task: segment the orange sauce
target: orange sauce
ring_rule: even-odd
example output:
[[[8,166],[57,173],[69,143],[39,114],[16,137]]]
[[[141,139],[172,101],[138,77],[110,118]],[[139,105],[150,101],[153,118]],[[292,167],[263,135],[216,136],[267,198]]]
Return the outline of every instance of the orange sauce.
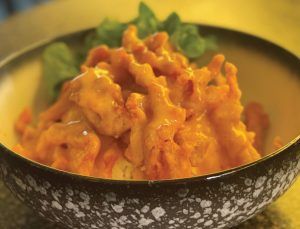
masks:
[[[248,131],[241,118],[243,107],[240,102],[241,93],[237,81],[237,68],[232,64],[224,61],[224,55],[216,55],[207,66],[197,67],[181,54],[175,51],[170,43],[166,32],[158,32],[141,41],[137,36],[137,29],[130,25],[123,35],[122,47],[111,49],[103,45],[90,50],[85,62],[81,67],[82,74],[64,84],[59,99],[50,107],[40,115],[38,124],[34,127],[30,125],[30,112],[24,111],[15,125],[21,137],[20,142],[15,148],[16,152],[38,162],[63,170],[85,175],[114,179],[145,179],[149,180],[172,179],[196,176],[219,171],[252,162],[260,158],[260,154],[254,146],[255,133]],[[248,120],[260,136],[264,136],[259,129],[260,119],[249,111],[250,117],[254,117],[254,123]]]

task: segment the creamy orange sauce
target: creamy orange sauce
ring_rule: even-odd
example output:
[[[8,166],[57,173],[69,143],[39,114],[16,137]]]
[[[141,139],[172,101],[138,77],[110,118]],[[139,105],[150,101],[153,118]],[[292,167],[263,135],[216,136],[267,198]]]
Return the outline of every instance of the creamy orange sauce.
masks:
[[[137,37],[137,32],[135,26],[129,26],[123,35],[122,47],[116,49],[100,46],[91,50],[81,68],[82,74],[64,84],[59,99],[48,109],[41,114],[37,126],[30,126],[30,111],[23,112],[16,124],[16,129],[21,135],[20,143],[15,148],[16,152],[31,159],[55,168],[84,175],[116,179],[145,179],[150,180],[171,179],[195,176],[211,173],[253,162],[261,157],[254,145],[255,133],[248,131],[241,119],[243,108],[240,102],[241,93],[237,81],[237,68],[232,64],[224,61],[224,55],[216,55],[206,67],[198,68],[181,54],[174,51],[166,32],[160,32],[141,40]],[[261,139],[264,135],[259,126],[261,119],[249,109],[247,122],[251,124],[253,130],[259,133],[258,148],[262,148]]]

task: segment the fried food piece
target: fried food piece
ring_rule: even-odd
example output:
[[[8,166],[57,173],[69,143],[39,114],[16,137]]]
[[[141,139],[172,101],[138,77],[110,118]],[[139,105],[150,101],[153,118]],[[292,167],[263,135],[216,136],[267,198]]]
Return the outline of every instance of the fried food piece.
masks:
[[[254,138],[254,133],[250,132],[247,132],[246,127],[241,121],[241,115],[243,108],[240,102],[241,93],[238,87],[236,75],[237,71],[236,67],[229,63],[225,64],[226,79],[227,83],[224,87],[224,97],[219,101],[217,100],[208,105],[209,111],[208,110],[209,116],[211,121],[215,127],[216,132],[218,136],[218,141],[221,145],[222,149],[226,151],[225,157],[229,159],[231,168],[239,165],[249,163],[256,160],[260,158],[260,156],[257,151],[253,146]]]
[[[247,130],[255,133],[255,137],[254,146],[260,153],[264,153],[264,142],[265,142],[270,123],[268,115],[265,112],[260,104],[255,102],[251,102],[246,106],[245,111],[245,125],[247,126]]]
[[[187,156],[174,141],[174,136],[176,132],[182,125],[185,119],[185,110],[172,104],[169,97],[169,91],[167,87],[167,84],[163,77],[155,77],[155,76],[149,64],[139,64],[132,62],[129,68],[135,79],[136,83],[148,89],[150,111],[152,115],[147,126],[145,128],[144,138],[143,142],[144,146],[144,156],[145,158],[144,163],[146,176],[152,179],[166,179],[169,177],[179,178],[189,176],[191,175],[190,162]],[[180,163],[176,160],[180,158]]]
[[[71,93],[70,100],[76,103],[83,111],[86,117],[99,134],[110,136],[117,138],[122,134],[129,129],[129,117],[125,108],[125,104],[123,100],[121,89],[119,85],[114,83],[111,78],[106,75],[102,75],[101,72],[97,75],[97,70],[89,69],[88,71],[71,82]]]
[[[28,113],[24,113],[16,124],[16,128],[21,135],[20,144],[14,148],[21,155],[56,168],[81,174],[110,179],[144,179],[149,180],[172,179],[196,176],[216,172],[251,162],[259,158],[264,134],[260,124],[265,114],[258,109],[246,110],[248,129],[255,132],[258,140],[254,143],[255,134],[247,129],[241,118],[243,108],[240,102],[241,93],[238,87],[236,75],[238,71],[233,64],[225,63],[225,78],[222,73],[225,57],[220,54],[215,56],[208,65],[199,68],[180,53],[176,52],[170,43],[168,33],[160,32],[152,35],[143,40],[139,39],[136,26],[130,26],[123,32],[122,47],[112,49],[102,45],[91,50],[81,68],[82,74],[70,81],[66,82],[56,103],[40,115],[37,127],[28,126],[30,119]]]
[[[17,145],[14,149],[16,152],[28,158],[50,166],[59,169],[85,175],[90,175],[94,164],[94,161],[99,152],[101,143],[98,137],[86,122],[79,108],[75,106],[71,108],[62,115],[61,115],[58,122],[51,120],[53,111],[58,109],[59,105],[55,104],[49,109],[49,113],[44,113],[40,118],[40,122],[37,128],[27,126],[21,138],[21,144]]]
[[[38,161],[49,165],[55,168],[80,174],[85,175],[90,175],[94,166],[95,159],[99,152],[101,143],[98,137],[92,130],[88,130],[84,124],[80,123],[73,123],[67,124],[58,123],[54,124],[47,130],[42,133],[37,143],[36,148],[36,152],[38,152]]]
[[[191,163],[193,176],[198,175],[211,173],[219,171],[228,168],[220,147],[216,139],[217,136],[212,126],[204,113],[200,116],[193,117],[184,123],[184,127],[176,133],[175,140],[189,156]]]
[[[147,117],[145,111],[147,105],[145,96],[137,93],[132,93],[129,97],[126,103],[126,107],[128,110],[131,116],[131,121],[132,123],[131,127],[130,138],[128,147],[125,152],[125,157],[130,161],[137,167],[141,166],[144,160],[144,154],[142,153],[144,149],[143,137],[144,131],[145,126],[147,122]]]
[[[32,154],[32,151],[30,151],[24,148],[21,144],[18,144],[12,148],[13,151],[18,154],[21,155],[26,158],[29,159],[37,161]]]
[[[115,164],[122,155],[122,153],[120,149],[116,143],[112,143],[110,147],[105,151],[100,153],[95,162],[93,173],[93,176],[105,178],[111,178],[112,176],[112,171]]]
[[[25,131],[27,126],[32,122],[32,113],[31,109],[27,108],[25,108],[19,116],[15,124],[15,129],[17,133],[22,135]]]
[[[96,47],[90,50],[87,57],[85,62],[84,63],[82,67],[82,71],[84,72],[85,71],[85,67],[95,67],[99,62],[108,61],[110,56],[110,52],[109,48],[105,45],[101,45],[101,46]]]
[[[185,110],[172,104],[169,98],[169,90],[158,83],[154,82],[149,85],[149,99],[152,113],[152,117],[145,129],[145,159],[146,175],[151,179],[166,179],[170,177],[174,178],[178,178],[191,176],[191,165],[187,153],[182,151],[179,145],[175,143],[174,138],[175,134],[183,124],[185,120]]]
[[[59,97],[57,101],[45,111],[40,114],[40,116],[38,126],[39,129],[43,129],[48,128],[51,124],[56,122],[61,121],[62,116],[71,109],[72,105],[72,103],[69,99],[70,93],[70,82],[66,82],[63,86]]]
[[[282,139],[278,136],[276,136],[273,141],[273,145],[275,150],[277,150],[281,148],[282,146],[283,148],[284,143],[283,145]]]

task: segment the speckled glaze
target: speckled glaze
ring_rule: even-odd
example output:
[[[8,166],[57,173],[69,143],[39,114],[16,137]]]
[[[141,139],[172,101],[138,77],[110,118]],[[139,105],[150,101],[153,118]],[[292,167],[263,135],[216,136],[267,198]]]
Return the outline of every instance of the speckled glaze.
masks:
[[[249,165],[212,175],[177,180],[148,182],[138,181],[117,181],[89,178],[58,171],[32,162],[13,153],[0,145],[0,173],[3,180],[10,190],[21,200],[34,209],[41,215],[52,221],[58,222],[70,228],[112,228],[116,229],[127,228],[221,228],[234,226],[256,214],[286,191],[296,179],[300,169],[300,137],[280,151]]]

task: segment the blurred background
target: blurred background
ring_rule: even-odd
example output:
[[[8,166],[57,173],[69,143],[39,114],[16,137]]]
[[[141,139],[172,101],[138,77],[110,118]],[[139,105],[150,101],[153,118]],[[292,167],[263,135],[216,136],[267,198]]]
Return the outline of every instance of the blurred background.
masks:
[[[50,0],[0,0],[0,21],[4,20],[4,19],[10,15],[20,11],[23,10],[27,9],[37,4],[43,3],[48,1]]]
[[[115,0],[111,1],[105,0],[91,0],[87,1],[77,0],[0,0],[0,35],[1,43],[5,42],[5,46],[0,44],[0,60],[10,53],[39,40],[47,39],[61,35],[97,26],[99,23],[108,12],[112,18],[123,21],[128,20],[136,15],[137,5],[141,0]],[[185,21],[217,26],[234,29],[262,37],[272,41],[300,56],[299,36],[300,38],[300,0],[253,0],[249,1],[241,0],[188,0],[184,1],[180,0],[144,0],[153,10],[158,11],[157,16],[162,19],[168,12],[176,10]],[[51,20],[44,20],[47,15],[51,15]],[[16,15],[9,20],[5,20],[11,15]],[[22,35],[22,40],[18,39]]]

